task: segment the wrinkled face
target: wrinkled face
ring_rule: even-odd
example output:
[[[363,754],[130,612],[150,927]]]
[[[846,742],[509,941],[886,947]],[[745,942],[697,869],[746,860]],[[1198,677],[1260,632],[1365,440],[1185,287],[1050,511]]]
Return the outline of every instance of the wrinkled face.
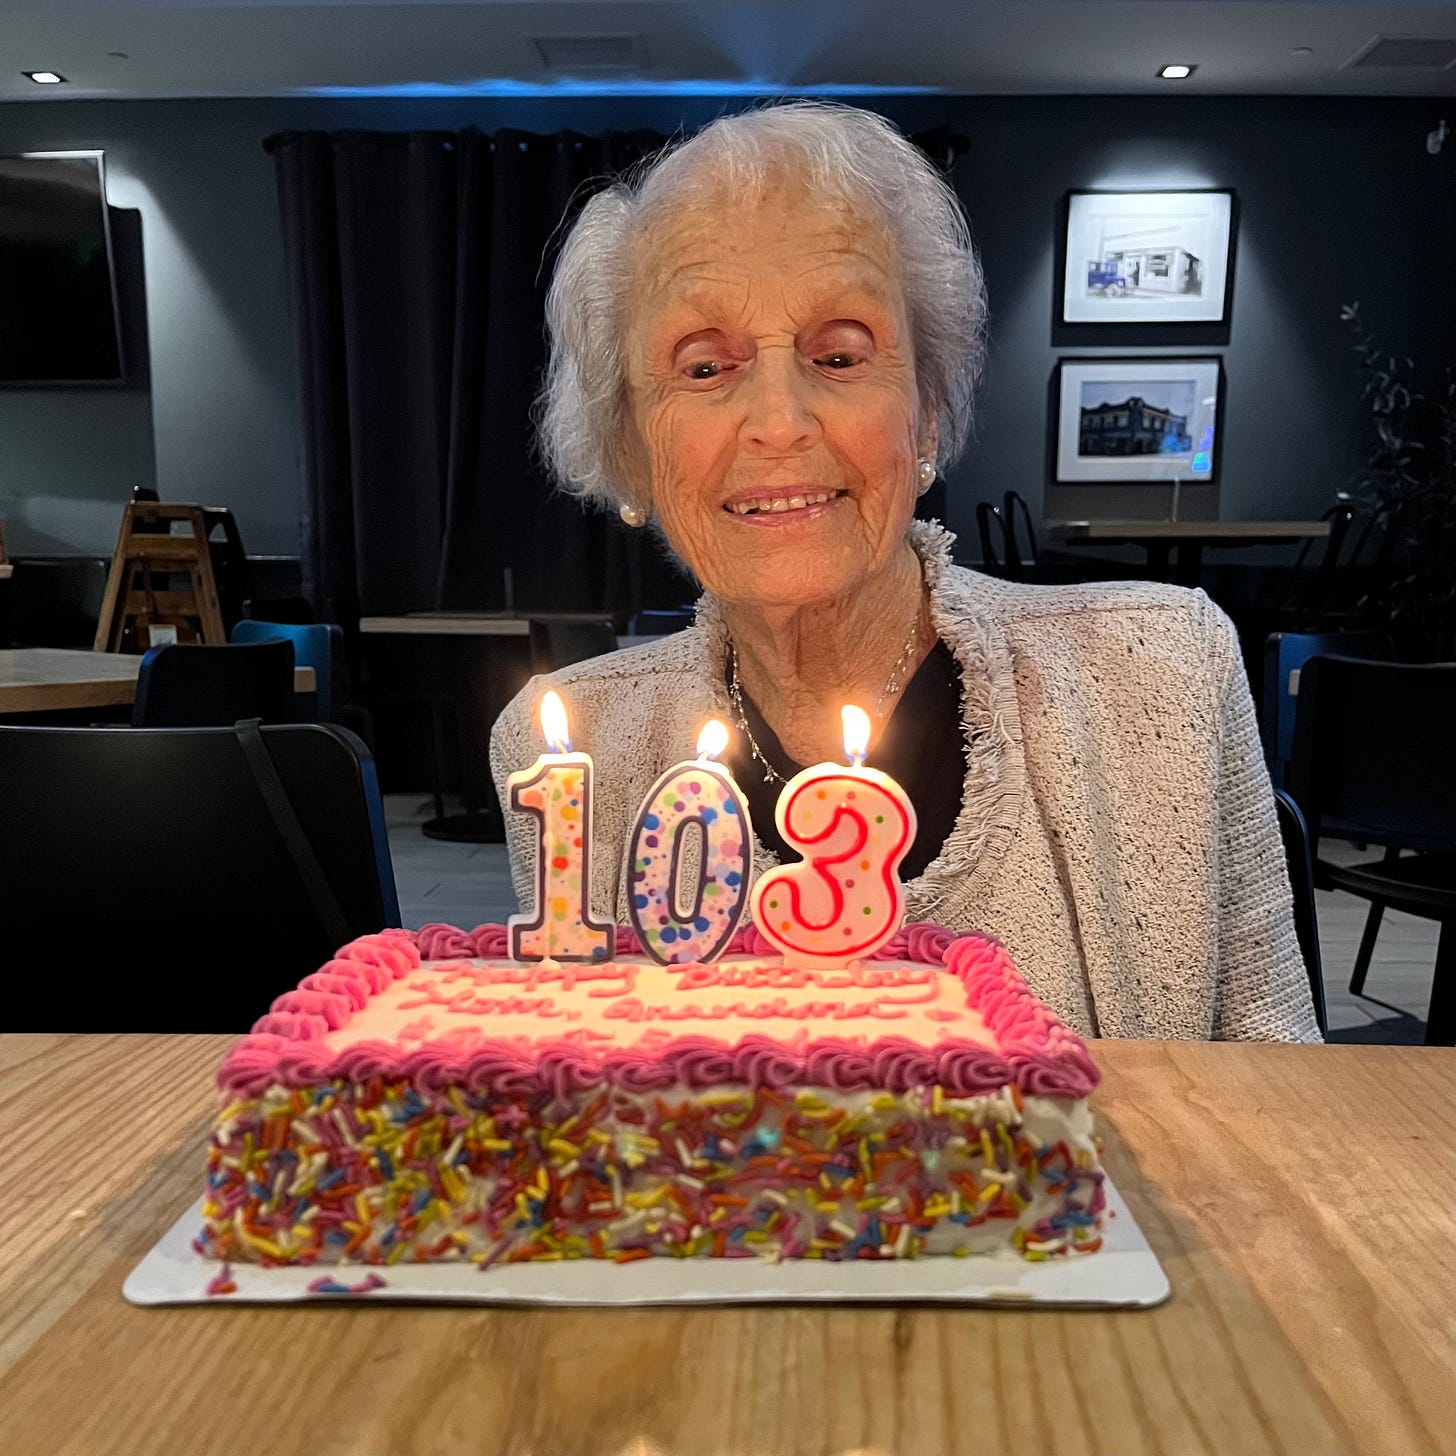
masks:
[[[759,200],[701,202],[657,221],[642,243],[628,331],[628,379],[640,478],[650,483],[650,500],[670,543],[708,589],[728,601],[790,608],[841,597],[892,560],[914,509],[917,455],[934,453],[934,422],[921,419],[907,316],[888,238],[841,202],[814,196],[792,179],[770,185]]]

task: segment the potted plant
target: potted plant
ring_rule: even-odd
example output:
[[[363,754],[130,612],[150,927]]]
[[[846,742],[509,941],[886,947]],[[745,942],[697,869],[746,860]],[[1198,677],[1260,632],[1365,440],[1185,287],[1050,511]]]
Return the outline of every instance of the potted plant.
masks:
[[[1353,327],[1363,401],[1369,412],[1369,439],[1366,456],[1353,494],[1373,517],[1379,536],[1362,605],[1389,624],[1408,655],[1422,661],[1456,659],[1456,376],[1447,364],[1440,386],[1428,392],[1418,388],[1412,359],[1399,359],[1380,349],[1356,302],[1341,307],[1341,318]]]

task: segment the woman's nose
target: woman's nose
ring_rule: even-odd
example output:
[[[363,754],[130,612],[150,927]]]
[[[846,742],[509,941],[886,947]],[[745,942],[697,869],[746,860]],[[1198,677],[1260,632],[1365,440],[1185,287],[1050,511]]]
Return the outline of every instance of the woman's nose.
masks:
[[[803,450],[816,438],[820,426],[809,402],[810,382],[803,377],[796,351],[793,347],[761,349],[754,362],[747,396],[747,410],[742,430],[746,442],[764,452],[791,454]]]

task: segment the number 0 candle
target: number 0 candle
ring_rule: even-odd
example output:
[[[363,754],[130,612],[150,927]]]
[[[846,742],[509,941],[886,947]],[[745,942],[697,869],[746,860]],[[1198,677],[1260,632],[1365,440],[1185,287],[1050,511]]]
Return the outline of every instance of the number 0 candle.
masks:
[[[864,765],[870,722],[862,709],[847,705],[842,711],[847,766],[825,762],[803,770],[786,784],[776,804],[776,823],[785,843],[804,857],[801,863],[765,871],[752,893],[753,920],[762,934],[793,961],[810,965],[841,965],[870,955],[896,932],[903,921],[905,902],[897,871],[916,834],[916,816],[907,794],[889,775]]]
[[[543,732],[552,751],[542,754],[531,768],[508,775],[507,781],[509,808],[533,816],[539,835],[536,849],[534,915],[517,914],[508,920],[511,958],[521,961],[589,961],[610,959],[615,949],[615,923],[593,917],[589,905],[592,840],[593,762],[589,754],[571,751],[564,706],[557,692],[548,690],[539,709]]]
[[[637,814],[629,849],[629,917],[646,952],[662,964],[712,961],[723,953],[745,913],[751,871],[752,834],[746,802],[727,769],[713,761],[727,745],[728,729],[715,718],[704,727],[697,744],[697,759],[668,768],[650,789]],[[689,885],[683,872],[683,848],[689,834],[698,835],[697,875]]]

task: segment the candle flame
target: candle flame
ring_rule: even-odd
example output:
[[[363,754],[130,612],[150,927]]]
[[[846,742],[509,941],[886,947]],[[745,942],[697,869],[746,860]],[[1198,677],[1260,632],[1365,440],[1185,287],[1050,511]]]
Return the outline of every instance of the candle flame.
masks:
[[[559,753],[571,752],[566,713],[561,697],[553,690],[548,690],[541,701],[540,720],[544,736],[553,751]]]
[[[710,719],[704,726],[698,738],[696,751],[699,758],[712,760],[720,756],[726,747],[729,740],[729,732],[725,724],[716,719]]]
[[[870,733],[870,721],[868,715],[858,706],[848,704],[843,706],[841,712],[845,754],[851,763],[857,765],[862,763],[867,753]]]

